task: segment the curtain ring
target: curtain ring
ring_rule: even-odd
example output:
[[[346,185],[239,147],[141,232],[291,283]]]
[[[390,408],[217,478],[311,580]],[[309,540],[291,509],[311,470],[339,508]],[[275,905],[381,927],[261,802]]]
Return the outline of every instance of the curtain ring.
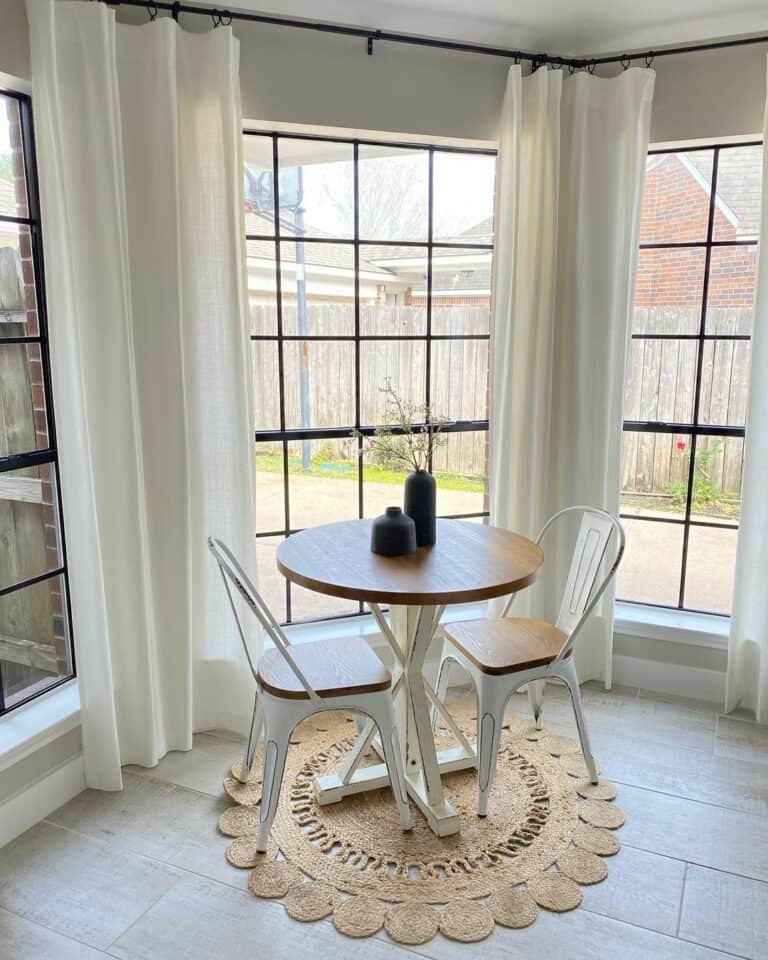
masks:
[[[180,4],[179,0],[175,0],[175,1],[172,5],[171,11],[171,15],[174,21],[178,23],[180,8],[181,4]]]
[[[645,64],[646,68],[650,69],[654,61],[655,57],[652,51],[645,56]]]
[[[594,61],[590,61],[587,65],[587,69],[588,71],[591,75],[595,73],[596,66],[596,62]]]
[[[576,69],[575,65],[569,63],[568,67],[569,75],[573,75],[575,73]]]
[[[147,8],[148,13],[150,22],[154,22],[156,20],[158,13],[158,7],[154,4],[149,4]]]
[[[630,67],[631,61],[628,56],[623,56],[621,59],[621,64],[624,70],[626,70]]]
[[[230,26],[232,22],[232,16],[228,10],[224,10],[220,16],[219,21],[221,25],[226,26]]]
[[[211,17],[214,30],[221,25],[221,16],[218,10],[214,8],[211,12]]]
[[[520,65],[521,59],[519,54],[514,55],[514,64],[516,65]]]

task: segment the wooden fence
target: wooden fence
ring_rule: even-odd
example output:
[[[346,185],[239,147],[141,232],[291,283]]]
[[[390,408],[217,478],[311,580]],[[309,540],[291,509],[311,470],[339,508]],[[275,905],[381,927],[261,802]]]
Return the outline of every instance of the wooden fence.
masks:
[[[352,341],[287,341],[284,345],[286,426],[301,427],[300,366],[306,364],[312,427],[344,426],[355,422],[355,349]],[[435,414],[453,419],[475,420],[487,417],[488,340],[432,341],[432,407]],[[388,378],[404,398],[419,404],[425,397],[426,353],[424,340],[380,341],[363,340],[360,347],[360,401],[362,422],[369,425],[386,422],[382,389]],[[275,342],[259,341],[254,344],[254,396],[258,428],[267,429],[279,426],[279,396],[277,390],[277,348]],[[420,335],[426,331],[425,307],[363,304],[360,319],[362,335]],[[436,470],[483,478],[486,471],[486,433],[450,433],[446,445],[437,451],[434,466]],[[485,308],[462,305],[432,307],[432,328],[435,333],[451,334],[488,332],[488,312]],[[307,313],[307,332],[316,335],[353,335],[355,317],[347,305],[310,304]],[[313,441],[312,453],[344,459],[353,457],[354,443],[342,441]],[[260,305],[251,307],[252,328],[260,333],[275,332],[275,307]],[[284,331],[296,334],[295,305],[283,307]],[[300,443],[292,444],[291,452],[298,456]]]
[[[692,419],[698,344],[694,341],[632,340],[630,347],[627,373],[625,418],[687,423]],[[300,427],[299,364],[307,363],[312,426],[336,426],[354,423],[354,343],[338,341],[285,343],[286,425]],[[432,396],[434,413],[454,419],[483,419],[487,414],[488,340],[432,342]],[[383,401],[380,390],[388,377],[409,400],[424,397],[425,345],[418,341],[363,341],[361,345],[361,412],[363,423],[383,422]],[[744,341],[708,341],[704,349],[699,420],[713,424],[742,425],[745,417],[751,343]],[[666,434],[626,433],[623,445],[622,488],[637,493],[663,493],[686,479],[691,438]],[[259,342],[254,351],[254,391],[260,428],[276,427],[279,422],[276,344]],[[365,334],[411,335],[425,332],[426,315],[423,307],[364,304],[361,309],[361,331]],[[709,451],[707,473],[714,488],[732,496],[740,491],[743,443],[740,439],[699,440],[698,451]],[[435,468],[467,476],[483,476],[487,470],[485,434],[454,434],[438,455]],[[698,333],[698,309],[636,310],[634,328],[637,333]],[[433,331],[440,333],[474,333],[488,331],[488,311],[480,306],[434,306],[432,313]],[[306,324],[309,333],[323,335],[352,335],[354,320],[350,305],[310,304]],[[726,334],[749,333],[751,310],[714,308],[709,310],[707,333]],[[275,333],[276,325],[275,307],[263,305],[251,309],[253,330]],[[348,459],[354,450],[348,441],[316,442],[327,455]],[[297,333],[295,306],[284,307],[284,329]]]
[[[633,340],[630,345],[625,398],[625,417],[630,420],[676,422],[690,422],[693,416],[698,345],[696,341],[666,340]],[[716,425],[743,426],[745,419],[748,390],[751,343],[747,341],[710,340],[705,343],[702,362],[699,422]],[[691,437],[666,434],[628,433],[624,437],[622,469],[622,489],[641,493],[662,493],[687,479]],[[705,450],[706,472],[713,489],[737,497],[741,487],[743,442],[740,438],[710,438],[697,440],[697,455]],[[636,310],[634,331],[645,333],[698,333],[699,312],[694,309]],[[708,311],[706,333],[731,335],[751,332],[751,310],[732,308],[713,308]]]

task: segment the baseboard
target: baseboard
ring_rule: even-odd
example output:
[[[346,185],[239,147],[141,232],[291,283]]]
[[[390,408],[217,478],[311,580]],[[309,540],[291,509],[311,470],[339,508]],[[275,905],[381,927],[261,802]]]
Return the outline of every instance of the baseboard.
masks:
[[[709,701],[723,707],[725,694],[725,672],[682,664],[670,663],[616,654],[613,659],[613,685],[636,687],[653,692]],[[469,678],[453,665],[449,674],[449,686],[465,685]],[[433,659],[425,662],[425,674],[433,683],[437,672],[438,661]]]
[[[83,791],[86,787],[82,754],[78,754],[30,785],[26,786],[16,794],[0,805],[0,848],[46,817],[56,809]]]
[[[720,705],[724,705],[726,676],[724,672],[700,667],[644,659],[616,654],[613,659],[613,684],[640,688],[654,692],[675,695],[709,701]]]

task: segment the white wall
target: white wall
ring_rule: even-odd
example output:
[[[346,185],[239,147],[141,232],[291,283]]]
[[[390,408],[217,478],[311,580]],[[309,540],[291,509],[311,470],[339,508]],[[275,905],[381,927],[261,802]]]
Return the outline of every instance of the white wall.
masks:
[[[240,23],[234,28],[241,41],[241,82],[244,116],[255,119],[493,140],[509,63],[497,58],[381,43],[376,43],[374,56],[368,58],[364,40],[284,28]],[[658,59],[652,135],[653,142],[750,134],[760,131],[765,100],[766,45],[751,46]],[[30,70],[24,0],[0,0],[0,71],[29,78]],[[142,10],[119,8],[118,18],[141,22],[146,17]],[[208,29],[207,19],[181,15],[185,28]]]
[[[30,79],[30,64],[28,32],[24,0],[0,0],[0,73],[5,73],[25,79]]]

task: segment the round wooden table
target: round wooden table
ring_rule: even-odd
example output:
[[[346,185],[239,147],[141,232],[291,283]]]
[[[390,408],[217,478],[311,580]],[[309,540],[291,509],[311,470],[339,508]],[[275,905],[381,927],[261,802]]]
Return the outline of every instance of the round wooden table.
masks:
[[[393,558],[379,556],[370,551],[371,520],[352,520],[309,528],[282,541],[277,551],[277,567],[290,581],[320,593],[367,603],[392,650],[398,671],[392,683],[409,795],[423,812],[434,832],[443,837],[459,831],[459,815],[445,799],[439,774],[476,765],[475,751],[454,723],[422,673],[425,657],[446,605],[484,600],[514,593],[533,582],[544,560],[541,548],[524,536],[483,524],[456,520],[439,520],[436,546],[419,548],[415,554]],[[360,760],[372,744],[377,749],[375,727],[369,722],[359,730],[357,742],[338,773],[316,778],[314,787],[321,803],[336,803],[348,794],[379,788],[389,783],[384,764],[360,768]],[[430,702],[447,722],[460,746],[436,752],[429,710]],[[380,609],[380,604],[389,604],[389,623]]]

